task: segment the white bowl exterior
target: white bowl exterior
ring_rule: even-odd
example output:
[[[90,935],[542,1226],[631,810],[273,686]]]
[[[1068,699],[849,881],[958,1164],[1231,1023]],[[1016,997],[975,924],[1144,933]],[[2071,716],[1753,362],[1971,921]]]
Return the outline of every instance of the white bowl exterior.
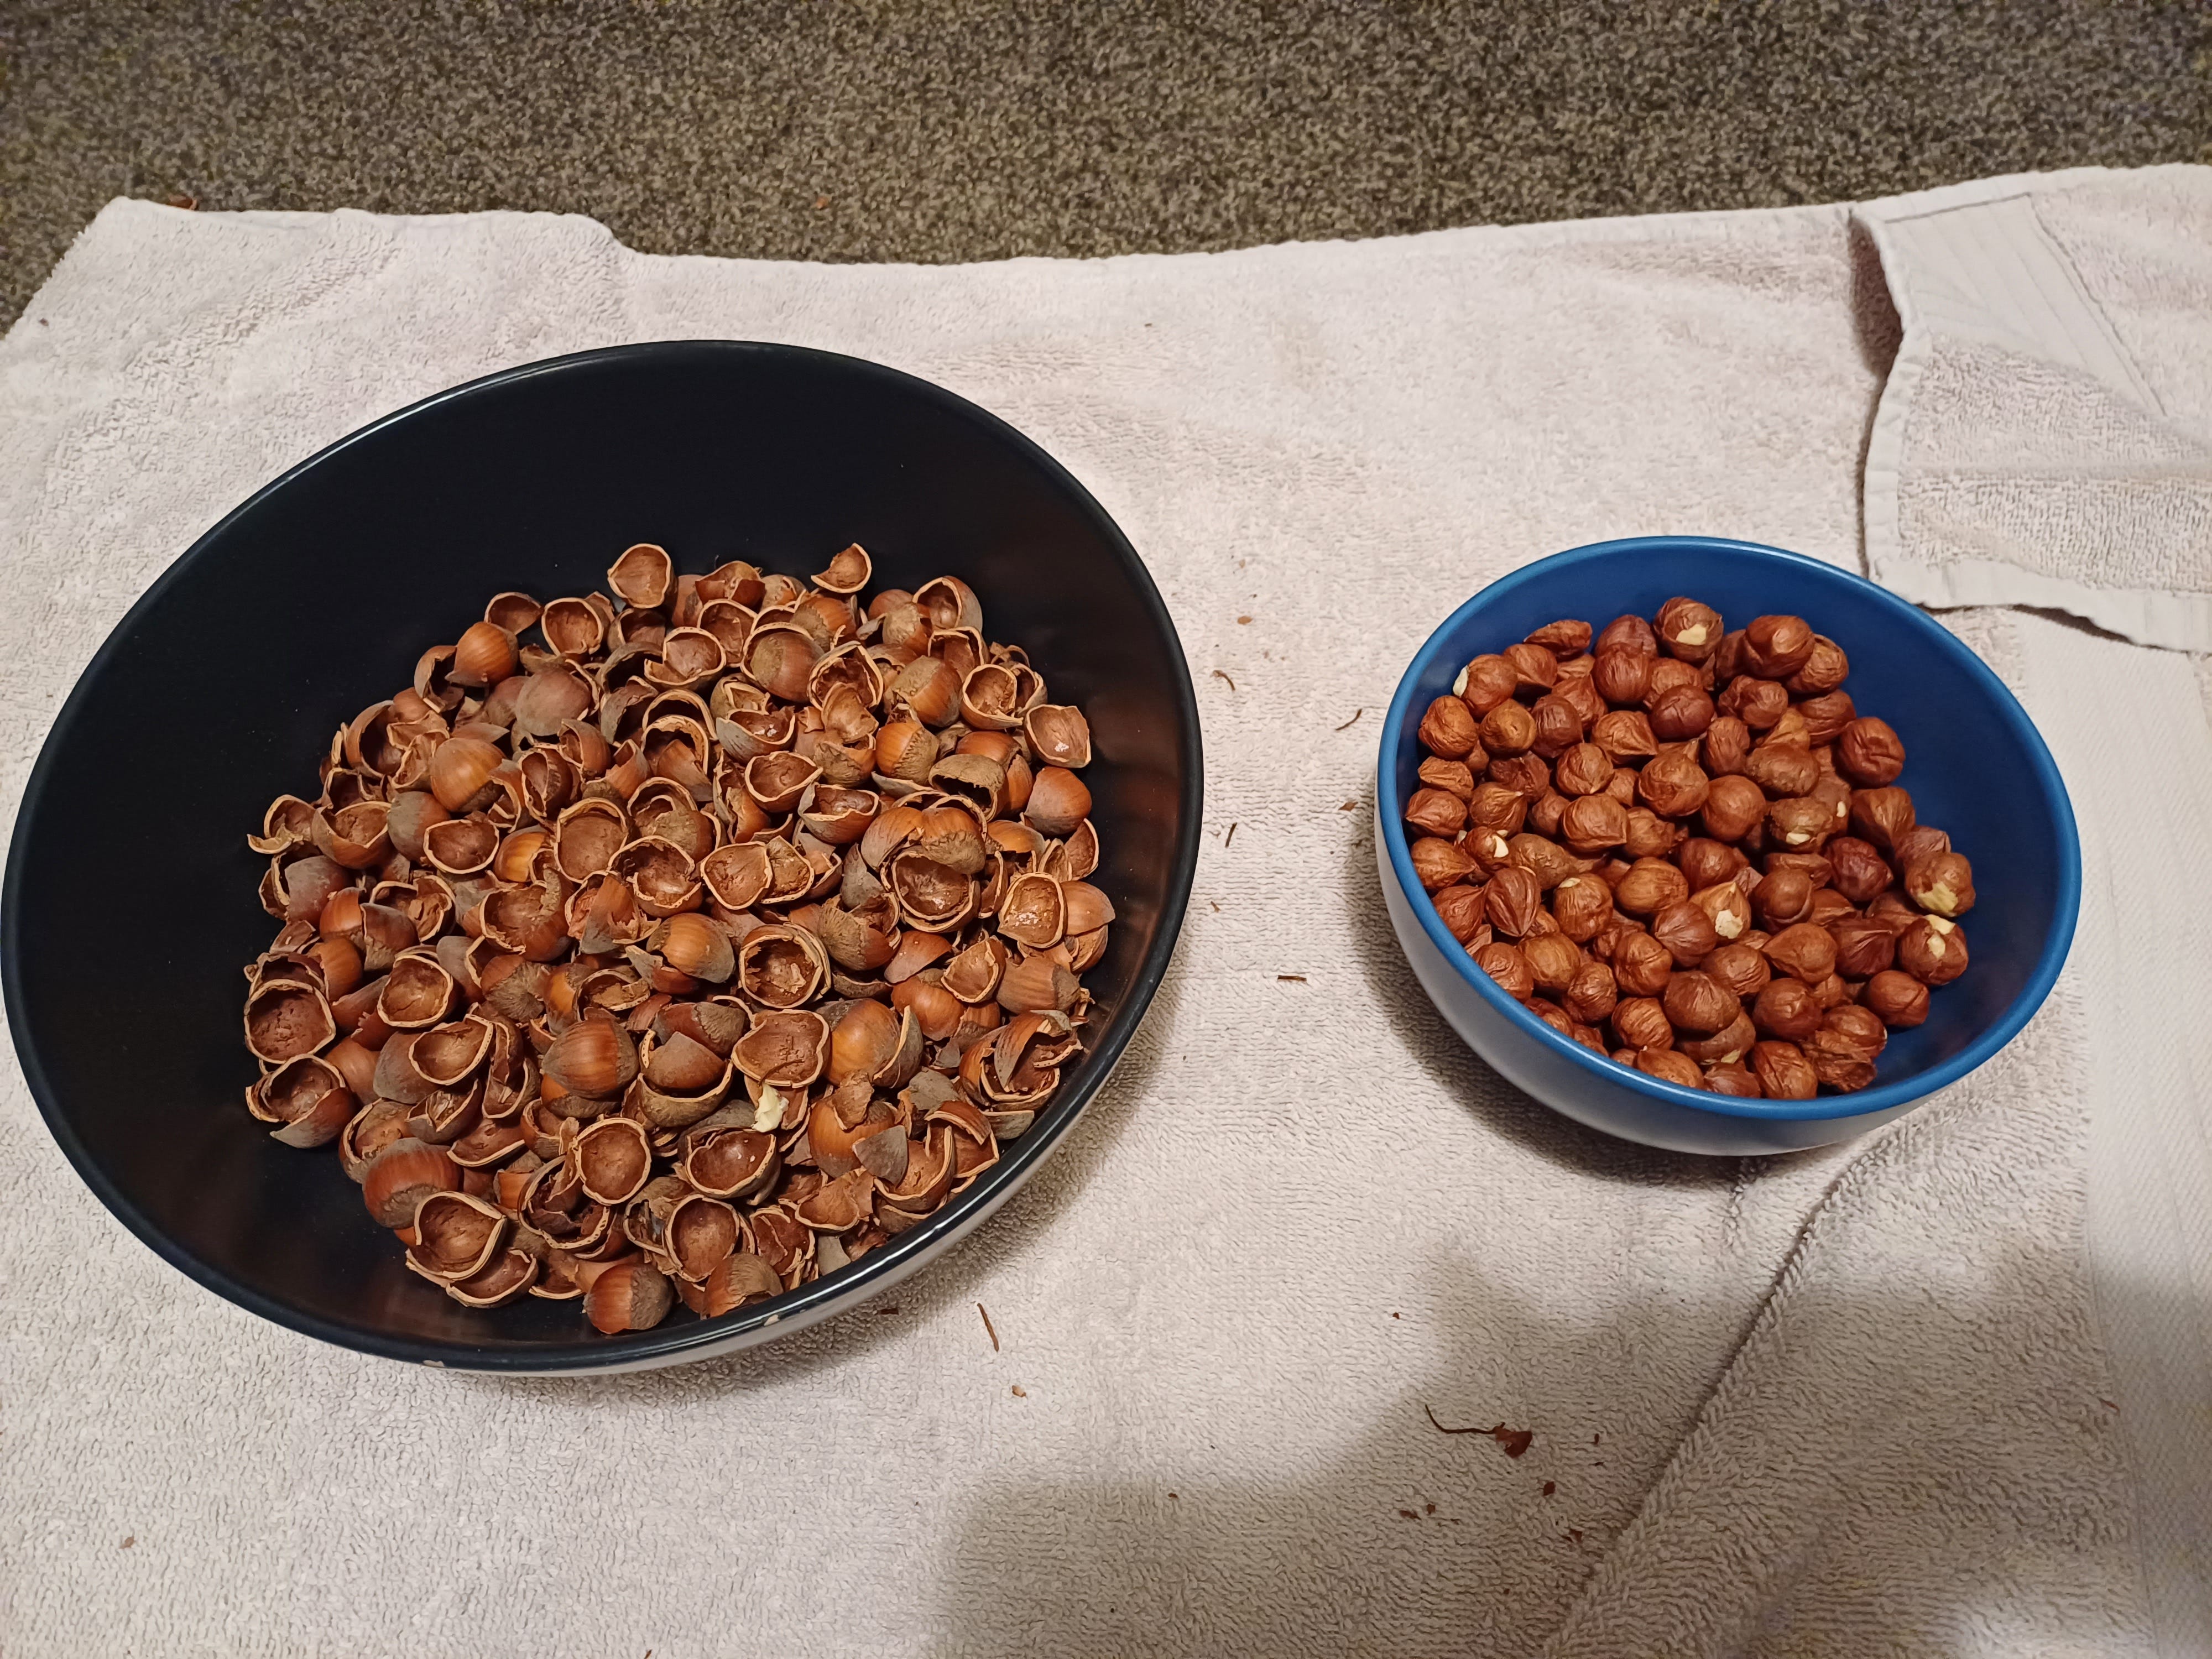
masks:
[[[1522,1030],[1460,976],[1425,931],[1395,874],[1384,842],[1378,808],[1374,836],[1386,908],[1402,950],[1431,1002],[1467,1045],[1512,1084],[1550,1108],[1591,1127],[1640,1144],[1672,1151],[1723,1156],[1759,1156],[1801,1150],[1850,1139],[1914,1108],[1917,1099],[1867,1114],[1815,1119],[1764,1119],[1684,1109],[1592,1072],[1533,1034]]]

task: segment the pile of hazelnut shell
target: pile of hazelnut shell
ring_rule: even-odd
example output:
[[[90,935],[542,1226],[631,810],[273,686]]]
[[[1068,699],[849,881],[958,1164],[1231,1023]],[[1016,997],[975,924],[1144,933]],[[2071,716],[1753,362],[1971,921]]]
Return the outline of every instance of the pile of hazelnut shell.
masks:
[[[1889,1032],[1925,1021],[1930,990],[1959,977],[1969,962],[1960,918],[1975,902],[1972,866],[1942,830],[1919,823],[1900,777],[1906,750],[1891,725],[1854,707],[1844,649],[1797,616],[1761,616],[1732,632],[1710,605],[1678,596],[1650,618],[1623,614],[1596,633],[1586,621],[1561,620],[1470,663],[1421,719],[1419,786],[1405,803],[1413,865],[1444,926],[1500,987],[1556,1031],[1650,1076],[1733,1096],[1796,1100],[1870,1085]]]

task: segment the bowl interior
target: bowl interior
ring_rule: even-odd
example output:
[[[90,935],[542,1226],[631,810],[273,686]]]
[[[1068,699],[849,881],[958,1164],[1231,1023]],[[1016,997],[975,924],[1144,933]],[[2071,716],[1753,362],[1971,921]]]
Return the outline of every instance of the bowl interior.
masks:
[[[1813,1117],[1881,1109],[1938,1088],[1988,1058],[2015,1032],[2046,994],[2069,945],[2078,900],[2079,855],[2070,806],[2046,748],[2012,695],[1975,655],[1927,614],[1860,577],[1796,554],[1715,538],[1669,536],[1595,544],[1539,561],[1475,595],[1435,632],[1402,680],[1383,731],[1379,799],[1388,848],[1417,914],[1458,973],[1536,1032],[1614,1078],[1680,1104],[1741,1115]],[[1763,613],[1799,613],[1844,647],[1851,665],[1846,688],[1861,713],[1881,716],[1898,731],[1908,754],[1899,784],[1912,793],[1918,821],[1943,828],[1974,866],[1978,902],[1961,921],[1972,949],[1969,971],[1931,996],[1929,1018],[1920,1028],[1892,1034],[1871,1089],[1805,1102],[1739,1101],[1673,1085],[1612,1065],[1545,1026],[1500,991],[1452,939],[1412,874],[1401,807],[1418,784],[1419,719],[1473,655],[1499,650],[1553,619],[1580,617],[1599,629],[1624,611],[1648,617],[1678,593],[1704,599],[1733,629]]]
[[[930,1249],[1042,1156],[1104,1077],[1164,969],[1195,863],[1200,769],[1194,701],[1178,639],[1148,575],[1113,523],[1067,473],[1005,423],[940,389],[870,363],[786,347],[690,342],[626,348],[532,366],[431,399],[345,440],[272,485],[210,532],[131,611],[83,677],[46,745],[15,828],[0,938],[13,1033],[35,1094],[64,1147],[111,1208],[164,1255],[222,1294],[313,1334],[401,1358],[531,1369],[630,1363],[726,1338],[762,1310],[704,1325],[680,1307],[655,1331],[599,1339],[574,1305],[528,1298],[487,1313],[464,1310],[408,1272],[329,1152],[301,1152],[271,1143],[240,1103],[253,1067],[240,1042],[241,971],[275,930],[254,895],[264,865],[243,844],[276,793],[312,794],[317,759],[342,721],[408,681],[422,649],[455,638],[495,591],[589,592],[625,545],[653,540],[695,573],[735,557],[804,576],[855,538],[874,555],[877,586],[913,586],[947,571],[982,596],[988,637],[1024,646],[1059,700],[1081,703],[1097,737],[1089,782],[1104,858],[1097,877],[1120,912],[1105,958],[1085,978],[1098,997],[1088,1052],[1037,1124],[967,1196],[853,1269],[782,1299],[782,1316],[855,1291]]]

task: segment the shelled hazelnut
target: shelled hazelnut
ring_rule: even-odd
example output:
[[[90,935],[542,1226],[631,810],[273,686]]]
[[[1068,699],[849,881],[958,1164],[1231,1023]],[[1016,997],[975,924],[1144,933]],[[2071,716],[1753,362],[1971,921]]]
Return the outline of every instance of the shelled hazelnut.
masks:
[[[1796,1099],[1870,1085],[1889,1032],[1927,1019],[1930,994],[1967,967],[1962,918],[1976,902],[1972,864],[1941,829],[1921,823],[1905,787],[1907,747],[1894,726],[1853,702],[1845,649],[1800,616],[1762,615],[1732,630],[1712,605],[1683,595],[1651,615],[1553,622],[1472,660],[1420,720],[1420,782],[1403,806],[1415,870],[1452,938],[1514,999],[1562,1034],[1644,1073],[1736,1096]]]

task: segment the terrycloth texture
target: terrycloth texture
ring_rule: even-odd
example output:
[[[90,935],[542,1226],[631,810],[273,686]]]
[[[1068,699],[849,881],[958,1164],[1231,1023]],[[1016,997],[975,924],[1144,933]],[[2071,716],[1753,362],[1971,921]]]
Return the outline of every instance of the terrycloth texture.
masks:
[[[2143,644],[2212,652],[2212,171],[2177,166],[2125,175],[2092,172],[1984,181],[1869,204],[1857,210],[1880,252],[1905,335],[1874,428],[1867,461],[1866,537],[1871,574],[1907,597],[1929,605],[2014,605],[2058,609]]]
[[[2156,748],[2172,793],[2083,817],[2086,904],[2073,962],[2052,1002],[2003,1058],[1890,1129],[1843,1176],[1806,1231],[1771,1301],[1693,1432],[1547,1652],[1558,1656],[2040,1653],[2198,1655],[2208,1651],[2203,1496],[2212,1462],[2203,1412],[2211,1333],[2204,1115],[2212,1055],[2189,975],[2203,915],[2150,917],[2128,893],[2136,875],[2204,851],[2212,800],[2212,736],[2191,700],[2185,659],[2096,639],[2045,617],[1975,610],[1954,623],[2025,697],[2082,805],[2126,789]],[[2093,1261],[2085,1203],[2102,1173],[2106,1206],[2135,1211],[2137,1257]],[[2089,1144],[2152,1128],[2149,1156],[2100,1172]],[[2099,1358],[2107,1330],[2158,1325],[2114,1354],[2139,1363],[2111,1375]],[[2125,1439],[2142,1470],[2140,1533],[2130,1521]]]
[[[406,1370],[307,1343],[202,1293],[130,1241],[72,1179],[9,1066],[0,1120],[0,1646],[27,1652],[1197,1653],[1532,1651],[1551,1633],[1693,1425],[1737,1346],[1851,1350],[1867,1330],[1802,1290],[1869,1283],[1848,1248],[1886,1239],[1880,1290],[1901,1304],[1956,1285],[1917,1349],[1879,1362],[1971,1393],[1990,1362],[2029,1365],[2022,1401],[2108,1394],[2080,1293],[2078,1174],[1997,1164],[2021,1100],[2079,1140],[2081,1019],[2112,1017],[2080,974],[2026,1039],[1844,1185],[1869,1205],[1796,1243],[1826,1188],[1863,1149],[1724,1164],[1638,1151],[1559,1122],[1472,1060],[1425,1005],[1382,920],[1366,830],[1376,720],[1404,660],[1467,592],[1529,556],[1602,536],[1671,529],[1753,536],[1847,562],[1856,554],[1856,459],[1887,353],[1881,289],[1838,208],[1481,232],[1215,256],[943,269],[824,268],[635,257],[582,220],[194,216],[119,204],[96,222],[0,350],[0,774],[10,813],[52,708],[128,601],[209,521],[283,465],[410,398],[513,362],[624,339],[708,334],[790,340],[871,356],[939,380],[1013,420],[1072,466],[1127,530],[1161,581],[1203,690],[1212,824],[1179,957],[1136,1046],[1056,1161],[973,1245],[878,1308],[765,1352],[665,1373],[593,1382],[507,1382]],[[1899,1421],[1929,1474],[1995,1514],[2039,1502],[2082,1517],[2014,1551],[2009,1629],[2123,1647],[2145,1629],[2117,1429],[2091,1413],[2041,1462],[1995,1470]],[[1906,1644],[1918,1628],[1835,1561],[1804,1552],[1762,1568],[1860,1648]],[[1984,1304],[1944,1246],[1914,1251],[1869,1206],[1889,1187],[2007,1220],[2009,1256],[1962,1213],[1990,1280],[2042,1290]],[[1913,1607],[1975,1606],[1983,1558],[1916,1558]],[[1698,1632],[1735,1585],[1698,1576],[1627,1649]],[[1527,1455],[1431,1425],[1528,1428]],[[1626,1629],[1586,1603],[1577,1630]]]

